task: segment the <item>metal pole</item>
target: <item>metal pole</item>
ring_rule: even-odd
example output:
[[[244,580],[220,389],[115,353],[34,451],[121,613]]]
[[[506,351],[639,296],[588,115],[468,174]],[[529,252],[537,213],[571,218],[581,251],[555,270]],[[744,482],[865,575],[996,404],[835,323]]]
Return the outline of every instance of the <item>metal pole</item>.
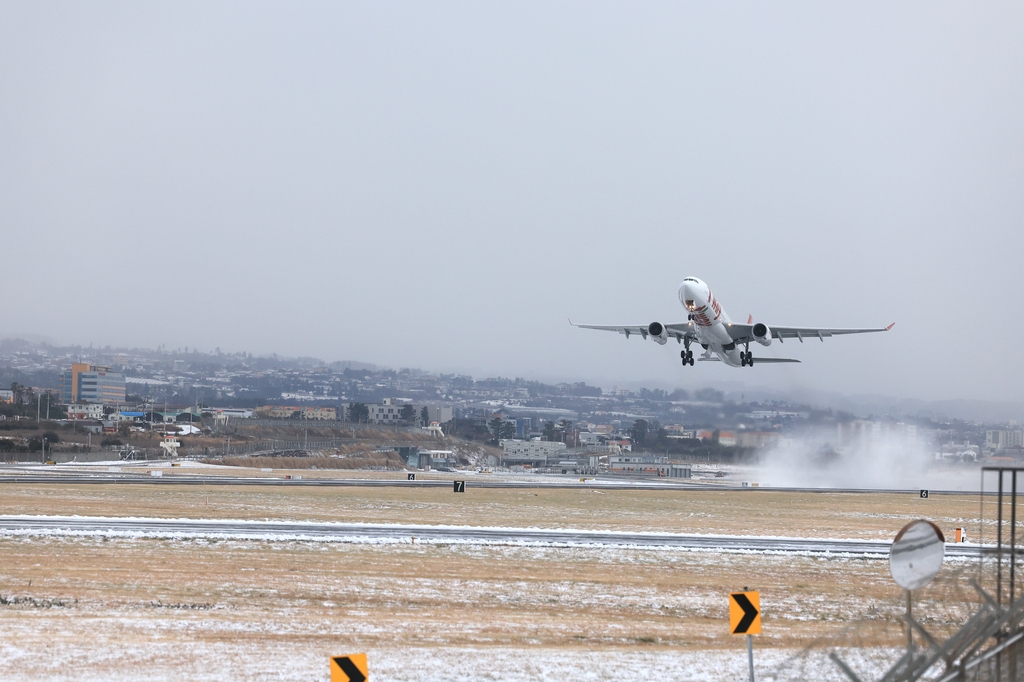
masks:
[[[978,578],[979,584],[983,584],[983,553],[980,548],[984,546],[983,538],[984,520],[984,497],[985,471],[982,467],[979,488],[980,493],[979,495],[978,540],[979,549],[978,556],[979,561],[978,568]]]
[[[1010,569],[1009,588],[1010,592],[1008,604],[1013,604],[1015,599],[1015,561],[1016,557],[1015,538],[1016,512],[1017,490],[1017,469],[1012,470],[1011,493],[1011,509],[1010,550],[1011,554],[1010,559]]]
[[[907,654],[908,661],[910,660],[913,650],[913,632],[911,624],[912,612],[912,593],[910,590],[906,590],[906,602]]]
[[[1008,603],[1010,605],[1014,604],[1015,592],[1015,572],[1016,554],[1015,537],[1016,515],[1017,489],[1017,475],[1018,471],[1015,467],[1012,472],[1011,493],[1011,529],[1010,550],[1011,554],[1010,559],[1010,595]],[[1014,646],[1008,653],[1008,662],[1009,668],[1008,673],[1011,680],[1017,681],[1017,655],[1018,647]]]
[[[1002,585],[1002,525],[1003,503],[1003,476],[1004,472],[1001,468],[998,473],[997,518],[997,564],[996,591],[997,605],[1001,606],[1002,600],[1002,595],[1001,591]]]
[[[752,635],[747,634],[747,639],[748,660],[749,668],[749,678],[750,682],[755,682],[753,656]]]

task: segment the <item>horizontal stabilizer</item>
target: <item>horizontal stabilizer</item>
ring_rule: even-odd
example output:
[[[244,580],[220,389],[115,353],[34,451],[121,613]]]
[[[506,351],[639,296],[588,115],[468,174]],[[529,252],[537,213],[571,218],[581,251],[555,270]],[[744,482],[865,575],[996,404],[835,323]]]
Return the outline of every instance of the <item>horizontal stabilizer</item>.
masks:
[[[700,357],[696,359],[699,362],[708,362],[706,361],[715,362],[720,362],[720,359],[716,357],[710,357],[706,358],[704,357]]]
[[[796,359],[776,358],[754,357],[754,365],[760,364],[771,363],[800,363],[801,361]]]

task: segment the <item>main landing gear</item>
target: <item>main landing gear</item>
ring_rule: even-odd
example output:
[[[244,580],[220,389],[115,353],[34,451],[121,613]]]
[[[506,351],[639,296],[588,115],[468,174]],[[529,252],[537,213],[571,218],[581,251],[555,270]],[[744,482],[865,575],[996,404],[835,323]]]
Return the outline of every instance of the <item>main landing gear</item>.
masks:
[[[745,352],[741,351],[740,354],[741,362],[741,366],[753,366],[754,360],[751,350],[750,352],[749,350]]]
[[[689,350],[689,343],[686,344],[686,349],[681,351],[682,366],[691,365],[691,367],[694,363],[693,354],[691,350]]]

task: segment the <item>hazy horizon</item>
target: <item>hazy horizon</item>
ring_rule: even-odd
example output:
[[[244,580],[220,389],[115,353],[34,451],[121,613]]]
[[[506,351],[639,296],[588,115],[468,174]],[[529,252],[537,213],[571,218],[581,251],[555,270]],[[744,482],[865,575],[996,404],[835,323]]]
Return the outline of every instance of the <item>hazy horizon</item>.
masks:
[[[0,215],[7,294],[0,302],[0,337],[34,333],[64,343],[278,353],[485,376],[521,376],[609,385],[635,383],[886,395],[904,399],[1020,401],[1024,369],[1013,342],[1024,333],[1024,224],[1024,68],[1024,7],[1009,3],[974,5],[663,4],[557,3],[348,4],[316,3],[39,4],[0,2]],[[570,328],[568,322],[629,325],[686,320],[674,292],[688,274],[706,279],[733,320],[804,326],[896,326],[891,333],[754,347],[755,355],[798,358],[803,364],[735,369],[710,362],[682,369],[677,346]]]

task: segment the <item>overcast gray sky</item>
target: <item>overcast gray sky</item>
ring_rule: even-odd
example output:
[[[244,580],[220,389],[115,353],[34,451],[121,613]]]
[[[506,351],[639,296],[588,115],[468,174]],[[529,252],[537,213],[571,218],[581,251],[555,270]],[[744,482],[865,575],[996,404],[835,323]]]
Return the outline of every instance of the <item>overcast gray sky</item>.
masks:
[[[1024,319],[1024,6],[1019,3],[182,3],[0,3],[0,335],[36,332],[60,342],[181,347],[352,359],[393,366],[610,384],[638,380],[681,386],[730,382],[925,398],[1021,399]],[[879,326],[897,321],[893,333],[767,348],[763,353],[800,358],[802,365],[733,369],[718,365],[679,366],[678,348],[569,327],[567,321],[625,325],[686,320],[674,292],[687,274],[706,279],[731,317],[786,325]]]

